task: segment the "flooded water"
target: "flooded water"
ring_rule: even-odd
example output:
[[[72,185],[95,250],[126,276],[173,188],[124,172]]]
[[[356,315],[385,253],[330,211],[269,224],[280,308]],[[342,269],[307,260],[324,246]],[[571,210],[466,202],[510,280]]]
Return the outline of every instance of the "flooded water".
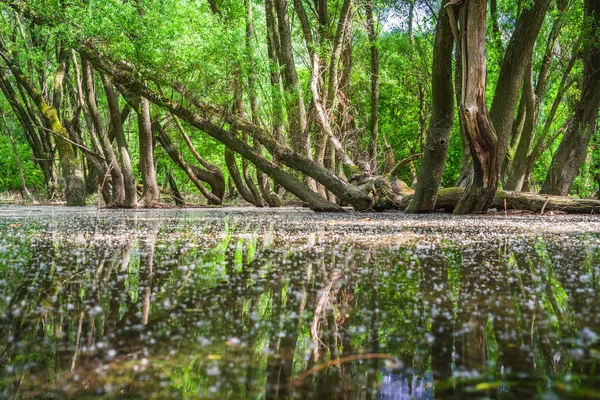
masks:
[[[371,214],[315,214],[301,210],[258,211],[249,209],[121,211],[33,207],[0,209],[0,397],[34,398],[47,397],[265,398],[383,399],[484,398],[600,398],[600,218],[591,216],[579,217],[490,216],[462,218],[444,215],[412,216],[393,213]]]

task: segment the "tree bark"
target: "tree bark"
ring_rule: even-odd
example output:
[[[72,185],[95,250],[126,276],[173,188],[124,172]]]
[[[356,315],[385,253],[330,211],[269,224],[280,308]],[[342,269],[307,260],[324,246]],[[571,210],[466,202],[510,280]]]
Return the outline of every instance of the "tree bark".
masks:
[[[18,153],[18,149],[15,142],[5,115],[2,111],[2,117],[5,128],[14,153],[15,159],[19,173],[20,180],[21,184],[21,193],[24,201],[30,200],[31,195],[27,187],[23,170],[22,165],[21,159]]]
[[[517,148],[506,170],[507,178],[503,186],[505,190],[521,191],[524,183],[526,168],[526,161],[535,137],[535,129],[538,117],[540,102],[534,91],[533,84],[533,60],[530,60],[526,74],[525,74],[522,100],[525,110],[522,132],[518,140]]]
[[[490,117],[498,139],[498,153],[496,170],[499,172],[505,159],[505,155],[508,149],[510,134],[514,119],[527,62],[532,53],[551,0],[535,0],[531,6],[523,10],[517,20],[516,26],[503,58],[490,113]]]
[[[212,176],[209,171],[204,171],[194,167],[184,159],[180,152],[175,147],[159,122],[155,121],[152,125],[152,129],[155,134],[155,136],[165,151],[176,165],[185,172],[188,177],[196,187],[208,201],[209,204],[221,205],[221,198],[214,194],[207,191],[201,181],[211,180]],[[210,185],[210,181],[206,182]]]
[[[139,98],[138,115],[138,128],[140,159],[140,170],[144,186],[142,196],[140,200],[141,204],[145,207],[153,207],[159,199],[160,194],[156,178],[153,154],[153,142],[151,125],[150,108],[149,101],[142,96]]]
[[[247,202],[254,205],[254,196],[247,187],[241,174],[238,167],[235,154],[230,148],[226,148],[224,157],[227,168],[230,176],[233,182],[236,189],[242,198]]]
[[[446,10],[442,8],[438,19],[434,49],[432,73],[432,113],[422,162],[413,199],[407,211],[412,212],[425,212],[432,211],[435,204],[445,166],[454,116],[454,106],[452,72],[452,52],[454,43],[449,15]],[[444,1],[443,6],[448,2]]]
[[[123,179],[124,193],[124,198],[122,206],[126,208],[137,208],[137,192],[128,147],[123,128],[123,123],[121,116],[117,94],[110,80],[104,75],[102,75],[102,80],[108,104],[109,111],[112,130],[116,140],[119,154]]]
[[[585,37],[583,55],[584,68],[581,95],[572,120],[554,156],[540,193],[556,195],[567,195],[574,180],[579,173],[579,169],[585,160],[588,145],[597,128],[598,113],[600,105],[600,40],[598,35],[600,31],[600,2],[592,0],[584,0],[584,26],[588,26],[588,31],[584,33]]]
[[[279,60],[282,70],[283,85],[285,90],[286,104],[288,115],[292,148],[298,153],[310,158],[311,156],[311,149],[307,126],[306,110],[294,60],[290,26],[288,14],[288,0],[273,0],[277,17],[278,36],[280,41],[280,48],[278,54]]]
[[[490,205],[498,210],[503,210],[505,202],[508,211],[519,210],[519,211],[542,212],[556,211],[571,214],[595,214],[600,212],[600,200],[570,198],[561,196],[546,195],[498,190]],[[440,190],[434,210],[443,210],[449,212],[453,211],[459,202],[464,192],[464,188],[446,188]],[[408,195],[403,200],[405,207],[410,201],[412,196]]]
[[[99,137],[102,152],[108,164],[108,170],[112,179],[112,189],[111,202],[108,206],[122,207],[124,203],[125,195],[123,176],[121,169],[116,157],[112,146],[104,128],[98,107],[95,89],[94,72],[91,65],[82,56],[82,67],[83,89],[85,100],[95,131]]]
[[[495,131],[488,113],[485,98],[486,76],[486,8],[487,4],[485,0],[468,0],[457,5],[456,0],[445,5],[448,9],[456,42],[460,43],[462,59],[462,88],[460,117],[463,123],[473,162],[473,179],[464,192],[462,197],[454,211],[457,214],[467,214],[485,211],[491,203],[497,188],[498,178],[497,146],[498,142]],[[457,14],[460,19],[460,32],[456,18]]]
[[[379,133],[378,129],[379,121],[378,122],[379,114],[379,53],[377,45],[377,37],[373,15],[373,5],[371,0],[368,0],[365,4],[365,8],[367,20],[367,29],[370,45],[371,82],[371,111],[369,125],[370,129],[369,148],[369,162],[371,166],[371,172],[376,173],[378,169],[378,139]]]

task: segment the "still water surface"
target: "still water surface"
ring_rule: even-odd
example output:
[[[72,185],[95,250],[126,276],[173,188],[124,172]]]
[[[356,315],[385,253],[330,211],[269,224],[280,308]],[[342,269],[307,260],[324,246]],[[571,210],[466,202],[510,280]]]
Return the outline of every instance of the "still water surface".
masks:
[[[121,211],[32,207],[28,208],[0,208],[0,397],[108,397],[396,399],[471,398],[600,398],[600,220],[596,217],[497,217],[409,216],[401,214],[315,214],[301,210],[257,211],[252,209]]]

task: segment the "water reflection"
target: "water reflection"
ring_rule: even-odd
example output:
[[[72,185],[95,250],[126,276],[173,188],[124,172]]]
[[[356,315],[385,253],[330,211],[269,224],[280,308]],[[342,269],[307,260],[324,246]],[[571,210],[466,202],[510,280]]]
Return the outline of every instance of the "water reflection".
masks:
[[[225,398],[363,398],[367,399],[462,398],[600,397],[597,364],[600,358],[599,235],[594,232],[517,234],[501,227],[502,234],[477,234],[477,223],[448,231],[447,220],[434,219],[393,221],[396,216],[383,216],[381,222],[354,216],[340,222],[333,217],[298,213],[275,215],[208,213],[156,213],[80,213],[57,212],[27,215],[10,215],[0,220],[0,284],[4,288],[0,303],[0,397],[124,395]]]

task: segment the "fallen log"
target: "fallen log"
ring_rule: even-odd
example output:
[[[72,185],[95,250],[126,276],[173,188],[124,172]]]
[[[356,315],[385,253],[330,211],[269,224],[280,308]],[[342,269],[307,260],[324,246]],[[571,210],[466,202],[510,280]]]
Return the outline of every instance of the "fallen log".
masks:
[[[498,190],[490,207],[500,210],[504,210],[506,200],[506,208],[508,211],[515,210],[528,211],[536,213],[542,213],[552,211],[558,211],[571,214],[585,214],[600,213],[600,200],[571,198],[567,197],[535,194],[533,193],[515,192]],[[440,190],[435,207],[436,210],[441,210],[452,212],[460,199],[464,190],[463,188],[445,188]],[[403,207],[406,208],[412,199],[413,195],[403,196]]]

